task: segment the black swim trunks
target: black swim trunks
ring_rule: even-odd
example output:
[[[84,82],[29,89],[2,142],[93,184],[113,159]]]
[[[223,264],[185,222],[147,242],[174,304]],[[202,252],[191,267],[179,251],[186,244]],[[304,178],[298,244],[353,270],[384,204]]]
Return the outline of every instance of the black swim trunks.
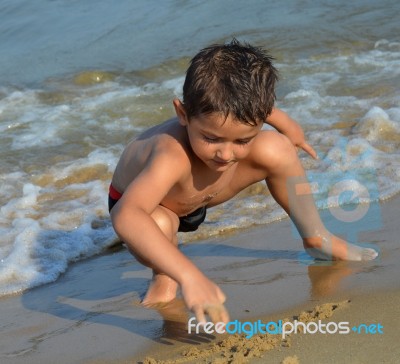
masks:
[[[179,217],[180,223],[178,230],[180,232],[189,232],[196,231],[200,225],[204,222],[206,215],[206,207],[204,206],[185,216]]]
[[[204,206],[185,216],[179,217],[180,224],[178,230],[180,232],[189,232],[196,231],[200,225],[204,222],[206,215],[206,207]],[[110,187],[108,201],[109,212],[118,201],[121,198],[122,194],[115,190],[115,189],[111,184]]]

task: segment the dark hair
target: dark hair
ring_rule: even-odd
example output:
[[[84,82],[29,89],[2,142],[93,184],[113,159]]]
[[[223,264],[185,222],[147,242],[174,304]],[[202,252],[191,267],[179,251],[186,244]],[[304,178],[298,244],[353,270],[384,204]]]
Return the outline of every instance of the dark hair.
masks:
[[[252,46],[248,44],[242,44],[234,38],[230,43],[210,46],[201,50],[191,61],[187,71],[183,89],[183,103],[189,119],[198,115],[216,112],[223,113],[226,118],[230,114],[235,118],[242,122],[253,125],[266,121],[266,117],[271,113],[276,98],[275,93],[275,84],[278,78],[278,73],[272,64],[273,58],[266,53],[262,48]]]

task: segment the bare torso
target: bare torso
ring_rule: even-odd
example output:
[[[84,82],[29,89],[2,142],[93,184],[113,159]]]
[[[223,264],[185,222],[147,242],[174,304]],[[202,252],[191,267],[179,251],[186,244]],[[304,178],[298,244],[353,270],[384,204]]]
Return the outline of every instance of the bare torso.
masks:
[[[205,164],[194,155],[189,144],[186,130],[175,118],[149,129],[137,138],[131,141],[126,147],[116,168],[112,181],[114,188],[123,193],[129,185],[146,167],[161,145],[166,145],[166,151],[170,147],[179,149],[184,157],[182,165],[184,175],[166,195],[160,204],[175,212],[179,216],[184,216],[202,206],[212,207],[228,200],[246,187],[258,181],[265,179],[265,171],[257,170],[249,161],[243,160],[234,164],[226,171],[218,173],[209,169]]]

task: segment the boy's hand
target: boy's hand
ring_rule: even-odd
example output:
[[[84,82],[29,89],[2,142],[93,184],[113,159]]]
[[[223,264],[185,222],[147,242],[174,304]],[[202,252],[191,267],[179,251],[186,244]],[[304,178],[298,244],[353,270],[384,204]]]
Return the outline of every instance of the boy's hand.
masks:
[[[206,323],[206,315],[208,315],[213,323],[221,322],[226,323],[229,321],[229,315],[223,303],[225,302],[226,297],[219,287],[204,276],[195,279],[193,278],[187,281],[181,285],[182,293],[187,307],[195,314],[196,318],[199,323]]]
[[[283,111],[277,108],[273,108],[272,112],[267,119],[267,123],[271,125],[281,133],[285,135],[292,143],[296,148],[301,148],[310,155],[313,159],[318,159],[317,153],[307,142],[305,138],[304,132],[300,125],[287,114]]]
[[[297,149],[300,148],[304,150],[307,153],[314,159],[318,159],[317,153],[316,152],[310,144],[306,141],[304,133],[300,125],[296,124],[291,126],[292,127],[287,130],[281,132],[288,137],[288,138]]]

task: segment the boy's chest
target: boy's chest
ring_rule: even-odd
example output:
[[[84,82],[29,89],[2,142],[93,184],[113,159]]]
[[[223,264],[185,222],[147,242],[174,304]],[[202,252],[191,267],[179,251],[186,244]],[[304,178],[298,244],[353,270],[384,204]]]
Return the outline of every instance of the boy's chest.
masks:
[[[171,209],[180,216],[186,215],[202,206],[214,205],[213,201],[226,194],[230,189],[235,170],[233,167],[231,171],[226,171],[230,173],[221,174],[220,176],[214,176],[205,174],[194,174],[181,183],[174,186],[163,200],[162,205]]]
[[[202,206],[206,206],[210,207],[218,205],[229,200],[241,191],[257,182],[265,180],[266,176],[266,171],[261,171],[245,163],[240,163],[230,170],[231,173],[225,175],[221,178],[215,181],[208,181],[208,184],[202,184],[194,178],[191,183],[187,184],[177,192],[175,196],[177,204],[176,208],[180,211],[185,210],[184,214],[191,212]]]
[[[245,168],[239,168],[235,165],[226,172],[219,176],[203,174],[194,174],[182,183],[175,186],[167,195],[163,200],[162,205],[171,209],[180,216],[185,215],[203,206],[211,207],[222,203],[230,199],[242,190],[255,182],[250,171]]]

